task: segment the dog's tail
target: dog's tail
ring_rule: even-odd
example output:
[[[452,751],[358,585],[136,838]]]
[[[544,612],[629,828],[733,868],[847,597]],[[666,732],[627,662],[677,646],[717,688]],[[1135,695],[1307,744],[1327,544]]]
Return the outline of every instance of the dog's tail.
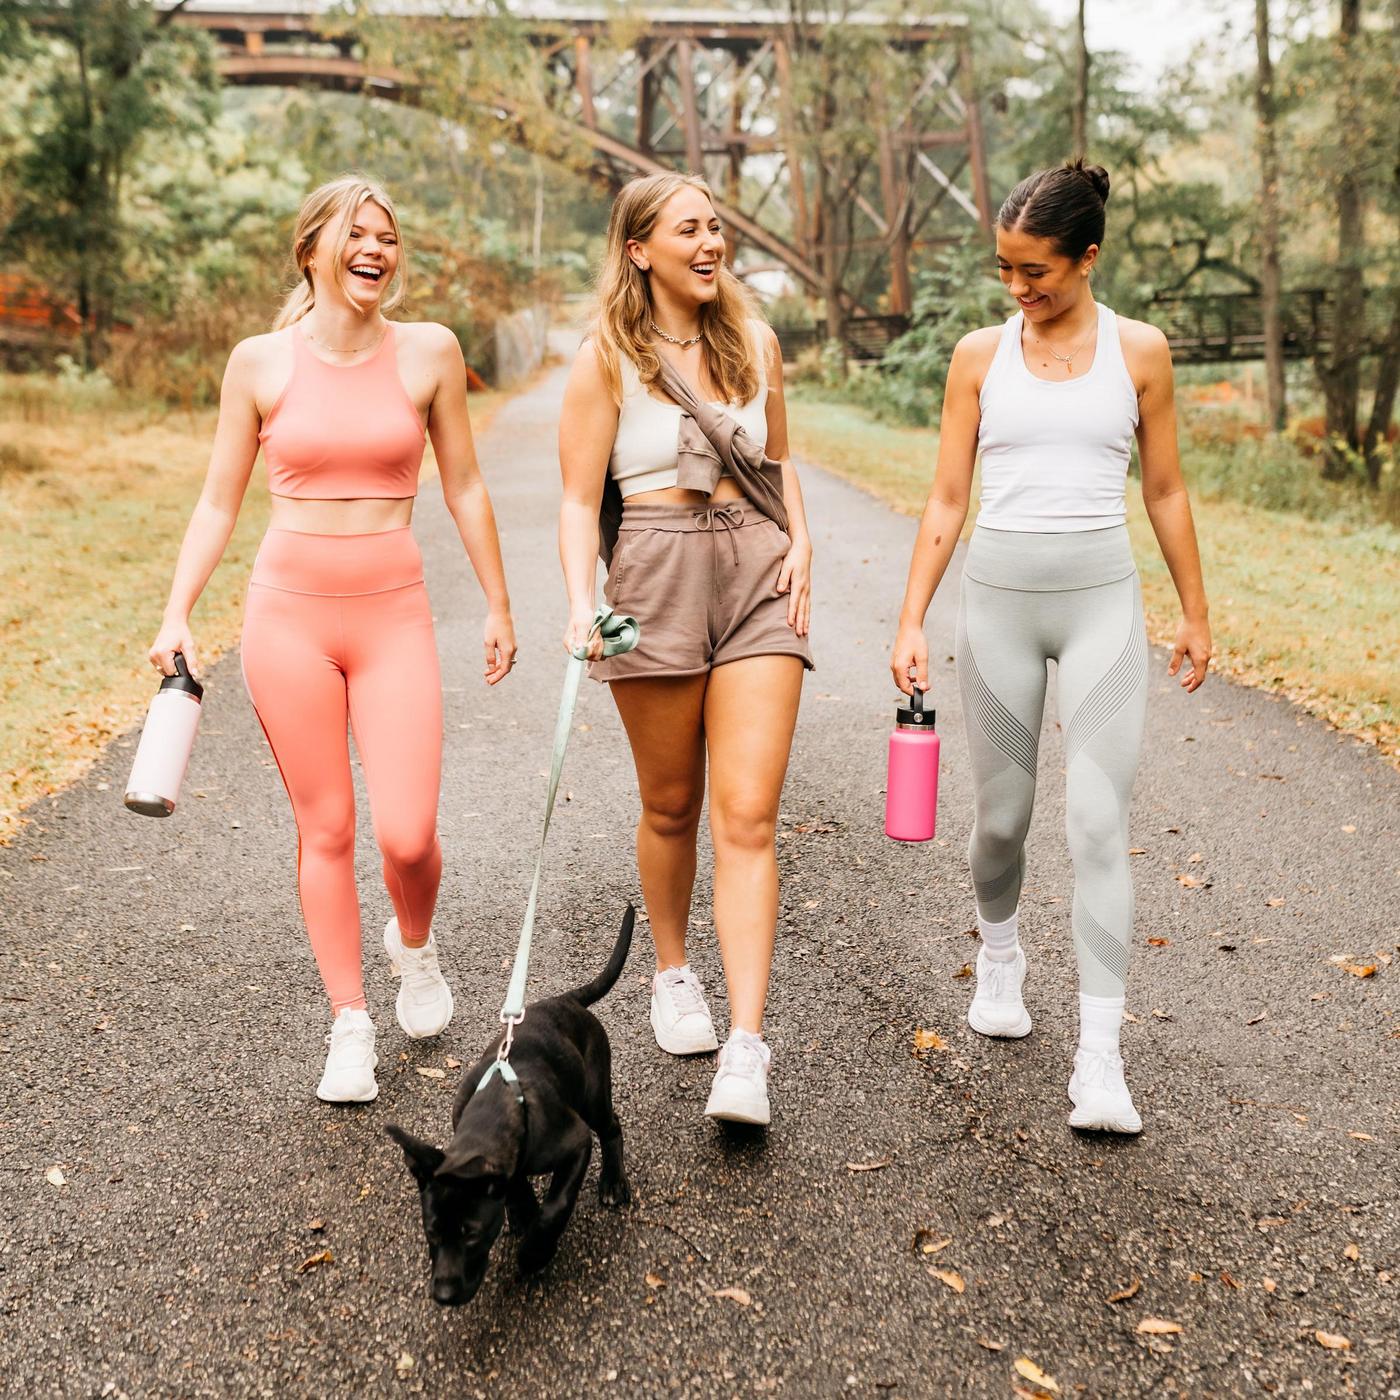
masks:
[[[619,934],[607,964],[598,976],[567,994],[587,1007],[602,999],[616,983],[622,971],[630,950],[635,922],[635,909],[629,901]]]

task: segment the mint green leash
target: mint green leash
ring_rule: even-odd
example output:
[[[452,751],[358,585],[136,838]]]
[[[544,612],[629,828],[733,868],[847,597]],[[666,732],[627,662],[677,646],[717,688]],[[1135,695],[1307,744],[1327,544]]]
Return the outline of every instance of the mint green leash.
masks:
[[[524,1019],[525,992],[538,894],[549,827],[555,804],[579,688],[593,637],[598,634],[603,640],[603,658],[610,658],[634,650],[641,636],[636,619],[617,614],[606,604],[596,610],[587,639],[570,653],[555,731],[545,813],[533,877],[511,977],[499,1018],[506,1028],[495,1062],[480,1079],[476,1092],[480,1092],[494,1072],[515,1086],[517,1097],[521,1097],[517,1077],[508,1062],[515,1027]]]

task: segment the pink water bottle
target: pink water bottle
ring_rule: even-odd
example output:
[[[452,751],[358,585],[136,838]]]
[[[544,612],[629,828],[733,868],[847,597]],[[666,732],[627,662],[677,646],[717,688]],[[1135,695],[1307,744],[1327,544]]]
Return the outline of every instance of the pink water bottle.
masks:
[[[929,841],[935,836],[940,743],[935,727],[935,711],[923,708],[923,696],[916,683],[907,707],[903,705],[897,710],[896,728],[889,740],[886,797],[885,835],[897,840],[911,842]]]
[[[191,676],[183,654],[177,652],[173,655],[178,674],[164,677],[148,711],[125,795],[125,806],[132,810],[149,816],[166,817],[174,811],[195,736],[202,708],[203,686]]]

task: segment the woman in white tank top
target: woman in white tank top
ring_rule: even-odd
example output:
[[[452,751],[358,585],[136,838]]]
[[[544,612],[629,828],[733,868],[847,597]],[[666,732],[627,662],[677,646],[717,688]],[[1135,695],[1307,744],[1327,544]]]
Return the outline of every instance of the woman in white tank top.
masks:
[[[1056,662],[1059,719],[1064,731],[1067,831],[1075,873],[1071,926],[1079,971],[1080,1041],[1069,1086],[1075,1128],[1137,1133],[1142,1123],[1126,1084],[1119,1042],[1133,921],[1133,889],[1128,864],[1128,806],[1144,724],[1148,655],[1140,592],[1124,523],[1124,489],[1133,441],[1138,443],[1144,502],[1184,610],[1168,670],[1191,693],[1204,681],[1212,652],[1208,613],[1194,526],[1177,454],[1170,354],[1162,332],[1096,304],[1088,282],[1104,233],[1108,173],[1078,161],[1031,176],[1013,190],[998,214],[996,238],[999,275],[1020,308],[1005,325],[972,332],[958,343],[949,367],[936,472],[915,547],[890,668],[901,690],[930,685],[923,618],[953,554],[968,511],[975,458],[982,461],[981,509],[962,569],[956,658],[977,803],[969,850],[982,944],[968,1023],[985,1035],[1018,1039],[1032,1030],[1020,991],[1028,968],[1019,937],[1018,910],[1050,659]]]
[[[703,988],[688,962],[686,939],[708,767],[710,824],[714,850],[714,923],[729,993],[731,1033],[721,1052],[705,1113],[713,1118],[767,1125],[769,1052],[762,1031],[778,908],[776,821],[804,671],[812,665],[808,642],[811,552],[796,475],[789,460],[780,355],[774,333],[754,316],[748,293],[724,265],[724,239],[709,190],[697,177],[663,174],[633,180],[617,196],[610,220],[597,319],[572,368],[561,417],[561,557],[571,606],[566,648],[586,641],[593,616],[598,555],[610,565],[603,592],[608,603],[639,620],[641,641],[633,652],[593,663],[591,675],[608,683],[628,735],[637,771],[642,810],[637,832],[638,871],[656,950],[650,1019],[660,1049],[682,1056],[720,1049]]]

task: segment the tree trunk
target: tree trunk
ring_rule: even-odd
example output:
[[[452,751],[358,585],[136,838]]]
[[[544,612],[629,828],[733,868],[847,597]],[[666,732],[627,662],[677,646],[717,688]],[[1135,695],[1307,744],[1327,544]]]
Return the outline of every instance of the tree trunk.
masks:
[[[1368,485],[1374,489],[1379,486],[1385,446],[1400,382],[1400,288],[1391,290],[1392,310],[1384,348],[1379,359],[1373,403],[1362,446]]]
[[[1286,426],[1286,388],[1282,341],[1278,182],[1279,170],[1275,124],[1272,63],[1269,48],[1269,21],[1268,0],[1255,0],[1255,27],[1258,61],[1255,93],[1257,116],[1257,137],[1261,176],[1259,210],[1261,266],[1260,287],[1266,370],[1268,420],[1276,433]]]
[[[1363,223],[1362,196],[1355,159],[1348,144],[1358,130],[1357,63],[1356,50],[1360,27],[1360,0],[1341,0],[1338,39],[1339,63],[1337,117],[1339,132],[1339,167],[1335,193],[1338,215],[1338,241],[1334,288],[1331,352],[1320,374],[1324,394],[1328,448],[1322,475],[1333,480],[1345,478],[1361,446],[1358,428],[1361,340],[1363,334],[1364,294],[1362,279]]]
[[[1083,158],[1087,151],[1087,120],[1089,73],[1091,62],[1085,35],[1085,20],[1086,0],[1079,0],[1076,33],[1076,60],[1074,100],[1072,110],[1072,131],[1071,136],[1072,154],[1073,158]]]

